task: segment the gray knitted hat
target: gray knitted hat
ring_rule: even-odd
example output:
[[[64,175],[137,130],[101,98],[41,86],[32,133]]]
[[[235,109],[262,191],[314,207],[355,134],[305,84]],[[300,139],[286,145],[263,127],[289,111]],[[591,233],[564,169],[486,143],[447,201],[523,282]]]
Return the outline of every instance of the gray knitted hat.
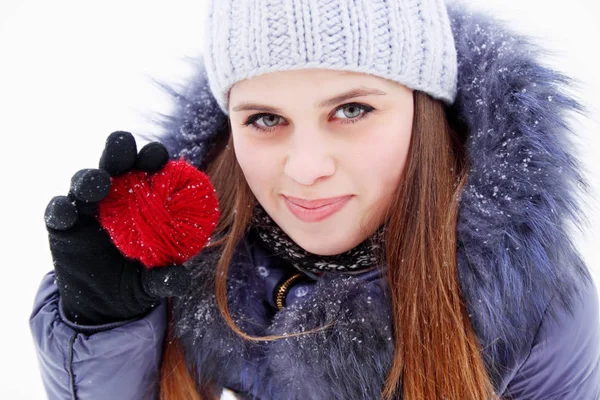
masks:
[[[455,101],[457,87],[457,63],[455,46],[445,0],[211,0],[205,26],[205,62],[210,88],[221,109],[228,115],[228,93],[233,84],[247,78],[269,72],[307,68],[320,68],[362,72],[393,80],[413,89],[422,91],[450,105]]]

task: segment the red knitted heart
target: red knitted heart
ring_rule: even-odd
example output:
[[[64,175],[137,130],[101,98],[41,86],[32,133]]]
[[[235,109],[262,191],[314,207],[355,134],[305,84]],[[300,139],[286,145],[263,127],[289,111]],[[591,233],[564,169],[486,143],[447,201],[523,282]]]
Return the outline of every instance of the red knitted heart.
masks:
[[[111,178],[111,186],[109,195],[99,203],[99,222],[106,229],[117,248],[127,257],[139,260],[148,268],[178,264],[182,264],[196,254],[204,247],[217,224],[219,217],[218,204],[214,188],[206,175],[182,159],[178,161],[170,161],[158,172],[150,174],[137,170]]]

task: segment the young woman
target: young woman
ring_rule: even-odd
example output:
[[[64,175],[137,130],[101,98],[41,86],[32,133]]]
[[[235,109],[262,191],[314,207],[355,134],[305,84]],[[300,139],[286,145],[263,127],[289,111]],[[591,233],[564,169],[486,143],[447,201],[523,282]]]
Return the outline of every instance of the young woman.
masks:
[[[123,131],[110,134],[98,169],[75,173],[69,195],[52,198],[45,214],[55,268],[43,278],[30,321],[49,398],[214,399],[226,390],[244,399],[600,399],[600,314],[596,286],[567,232],[567,223],[581,221],[580,197],[587,184],[572,151],[567,112],[583,112],[582,105],[567,93],[571,80],[539,62],[539,49],[489,16],[470,12],[464,5],[445,5],[442,0],[343,1],[250,1],[214,0],[206,23],[207,48],[197,74],[182,93],[172,90],[178,110],[163,121],[165,133],[138,153],[133,136]],[[171,158],[183,157],[210,176],[219,197],[221,217],[211,243],[184,265],[146,270],[121,255],[95,219],[94,204],[102,197],[90,183],[140,167],[153,174]]]

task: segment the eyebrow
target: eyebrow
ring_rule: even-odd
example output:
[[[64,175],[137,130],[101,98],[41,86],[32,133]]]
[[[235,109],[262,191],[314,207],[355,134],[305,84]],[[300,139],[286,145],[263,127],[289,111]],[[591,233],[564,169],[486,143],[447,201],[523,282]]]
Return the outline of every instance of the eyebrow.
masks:
[[[356,88],[315,104],[315,108],[322,108],[334,105],[356,97],[372,95],[384,95],[388,94],[378,89],[366,88]],[[281,109],[265,105],[254,103],[247,103],[243,102],[232,108],[233,112],[252,110],[275,114],[279,114],[283,113]]]

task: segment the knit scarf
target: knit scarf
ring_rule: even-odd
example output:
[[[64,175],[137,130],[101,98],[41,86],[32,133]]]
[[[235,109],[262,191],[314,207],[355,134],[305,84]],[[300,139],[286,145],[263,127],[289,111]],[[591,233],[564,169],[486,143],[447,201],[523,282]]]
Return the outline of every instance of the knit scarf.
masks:
[[[314,274],[319,276],[324,272],[330,272],[340,274],[358,274],[377,267],[379,258],[384,250],[383,241],[385,229],[383,225],[371,236],[353,248],[343,253],[329,256],[319,255],[308,252],[295,243],[277,224],[258,202],[254,209],[251,225],[257,234],[256,236],[264,247],[274,254],[287,261],[297,269],[309,275]]]

